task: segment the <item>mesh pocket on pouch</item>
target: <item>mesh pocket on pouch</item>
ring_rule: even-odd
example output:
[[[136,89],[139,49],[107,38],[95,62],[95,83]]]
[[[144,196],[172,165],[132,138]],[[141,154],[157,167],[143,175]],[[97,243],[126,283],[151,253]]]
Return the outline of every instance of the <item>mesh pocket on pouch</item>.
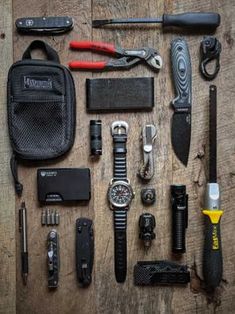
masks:
[[[36,101],[32,102],[15,102],[12,106],[11,122],[12,126],[12,138],[16,149],[22,152],[31,153],[34,155],[46,157],[47,154],[52,154],[60,151],[66,139],[66,132],[67,128],[65,114],[66,116],[66,108],[65,103],[57,101]]]

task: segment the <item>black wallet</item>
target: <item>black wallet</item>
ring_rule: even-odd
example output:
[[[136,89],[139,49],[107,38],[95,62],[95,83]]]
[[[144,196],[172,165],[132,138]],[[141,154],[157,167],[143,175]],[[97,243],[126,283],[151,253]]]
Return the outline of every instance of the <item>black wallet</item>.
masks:
[[[37,177],[38,197],[39,202],[48,203],[52,203],[84,201],[89,201],[91,196],[91,189],[90,170],[87,168],[47,168],[43,169],[38,169],[37,173]]]
[[[139,78],[122,78],[88,79],[86,81],[87,105],[87,112],[102,112],[121,111],[125,110],[130,111],[151,111],[154,105],[154,77],[141,77]]]

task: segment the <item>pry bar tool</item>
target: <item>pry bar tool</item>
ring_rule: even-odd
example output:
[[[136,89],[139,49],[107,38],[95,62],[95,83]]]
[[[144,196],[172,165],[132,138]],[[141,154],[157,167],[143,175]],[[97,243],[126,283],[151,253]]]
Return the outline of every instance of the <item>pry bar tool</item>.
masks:
[[[48,250],[47,260],[48,262],[48,287],[51,288],[57,288],[58,284],[59,276],[59,268],[60,264],[59,253],[59,238],[56,230],[53,230],[49,232],[47,240]]]
[[[187,13],[175,14],[176,15],[163,14],[162,17],[156,18],[128,18],[116,19],[94,20],[92,22],[92,27],[95,28],[101,27],[107,24],[132,24],[153,23],[158,23],[162,24],[162,28],[171,26],[185,28],[195,28],[196,30],[199,28],[209,29],[213,29],[217,28],[220,24],[220,16],[218,13],[210,12],[185,12]]]
[[[209,91],[210,92],[209,105],[210,116],[209,121],[209,142],[210,146],[209,167],[209,183],[207,184],[205,198],[205,208],[202,212],[205,216],[206,221],[205,230],[205,236],[203,258],[203,274],[206,285],[209,290],[213,290],[219,285],[222,278],[223,266],[222,249],[221,244],[220,221],[223,212],[220,208],[220,193],[219,186],[217,182],[217,111],[217,90],[215,85],[211,85]]]
[[[149,180],[153,177],[154,173],[154,166],[153,149],[153,145],[156,138],[156,127],[153,125],[147,125],[143,127],[141,136],[143,148],[143,164],[140,168],[139,173],[140,178],[144,180]]]
[[[27,227],[27,210],[23,201],[19,210],[19,230],[21,234],[21,270],[23,281],[23,282],[26,286],[27,282],[28,272],[28,254]]]
[[[162,58],[155,49],[146,47],[141,48],[137,49],[125,49],[118,47],[112,44],[100,42],[84,41],[76,42],[78,41],[74,41],[70,42],[70,49],[79,49],[103,52],[107,54],[111,54],[118,59],[112,59],[108,61],[98,61],[94,62],[90,61],[73,61],[69,62],[69,66],[72,70],[76,69],[85,70],[103,70],[124,69],[128,69],[137,64],[141,62],[146,62],[152,69],[159,70],[162,66]]]
[[[51,17],[53,16],[49,17],[25,17],[17,19],[15,23],[16,27],[19,33],[20,32],[26,34],[41,34],[52,35],[61,34],[70,31],[73,27],[73,18],[66,16]]]

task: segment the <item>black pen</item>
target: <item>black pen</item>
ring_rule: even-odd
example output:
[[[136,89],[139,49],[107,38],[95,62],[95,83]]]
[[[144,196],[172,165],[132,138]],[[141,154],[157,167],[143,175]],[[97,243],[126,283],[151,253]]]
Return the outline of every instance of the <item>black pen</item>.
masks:
[[[23,282],[26,286],[27,283],[28,271],[28,258],[27,231],[27,211],[25,206],[25,202],[22,202],[21,207],[19,210],[19,228],[21,235],[21,270],[23,281]]]

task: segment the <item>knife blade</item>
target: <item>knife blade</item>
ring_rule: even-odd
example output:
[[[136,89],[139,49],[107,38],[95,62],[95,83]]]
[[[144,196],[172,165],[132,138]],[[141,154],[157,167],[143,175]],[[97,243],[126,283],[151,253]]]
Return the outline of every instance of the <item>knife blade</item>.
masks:
[[[172,118],[171,135],[171,139],[173,148],[176,155],[181,162],[186,166],[187,166],[190,147],[191,131],[191,116],[192,94],[192,78],[191,63],[190,56],[187,43],[183,38],[177,38],[171,42],[171,57],[172,71],[175,90],[176,96],[171,103],[174,113]]]

